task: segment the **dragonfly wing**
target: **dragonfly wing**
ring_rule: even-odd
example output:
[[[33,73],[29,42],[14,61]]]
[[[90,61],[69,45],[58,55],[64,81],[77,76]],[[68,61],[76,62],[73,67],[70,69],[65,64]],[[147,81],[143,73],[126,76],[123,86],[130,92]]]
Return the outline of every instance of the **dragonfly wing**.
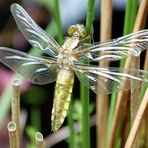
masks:
[[[11,7],[11,11],[20,30],[28,41],[29,41],[31,45],[40,49],[44,52],[48,54],[49,55],[54,57],[58,55],[58,50],[60,47],[58,43],[50,36],[41,28],[36,24],[33,20],[21,6],[17,4],[12,4]]]
[[[142,30],[137,32],[118,38],[113,40],[109,42],[101,43],[96,43],[89,45],[82,46],[74,50],[73,53],[74,57],[76,57],[82,59],[89,59],[92,61],[97,61],[104,60],[113,61],[120,60],[120,59],[128,57],[130,55],[135,56],[139,56],[141,52],[142,51],[148,48],[148,30]]]
[[[129,90],[131,89],[131,80],[134,80],[134,86],[132,86],[133,88],[137,88],[141,86],[143,81],[148,82],[147,76],[148,78],[148,72],[142,71],[144,70],[130,69],[122,69],[113,67],[105,68],[100,68],[96,66],[87,66],[77,65],[72,69],[74,69],[80,81],[82,81],[82,82],[96,93],[105,94],[109,94],[113,92],[113,90],[117,92],[117,91],[122,90]]]
[[[0,47],[0,62],[4,63],[7,66],[14,71],[18,73],[24,77],[25,79],[29,80],[33,83],[35,84],[39,84],[41,85],[53,82],[56,80],[57,72],[57,67],[56,60],[52,59],[44,59],[28,55],[26,53],[12,49],[3,47]]]

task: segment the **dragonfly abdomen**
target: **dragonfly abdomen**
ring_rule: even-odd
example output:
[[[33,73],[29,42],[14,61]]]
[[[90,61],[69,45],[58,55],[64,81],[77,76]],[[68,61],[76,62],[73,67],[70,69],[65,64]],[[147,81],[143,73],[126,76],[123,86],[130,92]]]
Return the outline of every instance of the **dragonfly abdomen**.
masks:
[[[61,69],[58,74],[55,88],[55,94],[53,106],[52,113],[52,118],[51,116],[52,124],[52,131],[57,131],[60,127],[64,121],[65,118],[67,114],[67,110],[68,110],[71,97],[72,90],[74,81],[74,75],[73,71],[71,71],[68,69]]]

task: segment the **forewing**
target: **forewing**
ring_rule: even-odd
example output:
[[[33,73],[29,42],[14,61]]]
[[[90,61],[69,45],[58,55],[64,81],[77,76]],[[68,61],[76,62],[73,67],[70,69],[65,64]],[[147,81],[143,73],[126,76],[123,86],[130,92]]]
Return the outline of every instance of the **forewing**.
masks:
[[[28,41],[29,41],[31,45],[40,49],[44,52],[48,54],[49,55],[54,57],[58,55],[58,51],[60,47],[58,43],[50,36],[41,28],[37,25],[27,13],[20,5],[16,4],[12,4],[11,7],[11,11],[20,30]]]
[[[134,80],[134,85],[132,86],[133,88],[137,88],[141,86],[143,81],[148,82],[148,72],[142,71],[143,70],[129,69],[123,69],[111,67],[107,68],[100,68],[96,66],[86,66],[76,65],[72,68],[75,70],[78,77],[81,82],[82,80],[82,82],[96,93],[103,94],[108,94],[112,93],[113,90],[117,92],[120,90],[129,90],[131,89],[131,80]]]
[[[88,59],[92,61],[97,61],[104,60],[113,61],[120,60],[120,59],[128,57],[130,55],[135,56],[139,56],[141,52],[142,51],[148,48],[148,30],[143,30],[136,32],[116,39],[115,39],[110,42],[102,43],[97,43],[89,45],[82,46],[78,48],[73,51],[73,56],[77,58],[78,59]]]
[[[56,80],[57,72],[57,67],[56,60],[52,59],[45,59],[32,56],[26,54],[26,53],[12,49],[3,47],[0,47],[0,62],[4,63],[7,66],[14,71],[18,73],[24,77],[26,79],[31,81],[32,83],[41,85],[53,82]]]

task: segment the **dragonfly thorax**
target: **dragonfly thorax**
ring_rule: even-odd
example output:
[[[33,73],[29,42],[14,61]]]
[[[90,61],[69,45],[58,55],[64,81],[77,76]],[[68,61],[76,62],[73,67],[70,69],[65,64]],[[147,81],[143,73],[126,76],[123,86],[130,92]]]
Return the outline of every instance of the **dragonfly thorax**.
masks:
[[[67,49],[61,48],[61,51],[58,57],[58,63],[60,68],[64,68],[62,67],[66,68],[69,68],[70,66],[73,62],[73,58],[71,54],[71,51]]]
[[[72,49],[76,48],[78,45],[80,41],[78,36],[73,36],[71,37],[67,37],[62,47],[64,52],[67,50],[69,50],[69,52],[72,52]]]

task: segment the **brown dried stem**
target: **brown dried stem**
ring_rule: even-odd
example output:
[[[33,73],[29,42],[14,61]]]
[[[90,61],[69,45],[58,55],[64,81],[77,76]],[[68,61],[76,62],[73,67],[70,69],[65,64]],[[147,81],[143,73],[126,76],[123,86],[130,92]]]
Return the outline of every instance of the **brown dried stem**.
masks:
[[[16,133],[18,146],[20,147],[20,134],[21,136],[20,131],[20,81],[18,80],[14,80],[12,83],[13,94],[12,97],[12,120],[16,125]]]
[[[148,9],[148,4],[147,0],[142,0],[140,4],[140,5],[137,16],[133,31],[134,32],[135,32],[141,29],[144,29],[145,24],[146,20],[147,12],[148,12],[147,7]],[[136,89],[132,90],[131,95],[131,106],[132,104],[131,108],[132,112],[130,113],[132,114],[131,117],[131,121],[133,121],[135,117],[137,111],[138,105],[139,107],[139,102],[137,102],[138,100],[139,93],[139,89],[134,90]],[[132,57],[131,68],[139,69],[140,65],[140,58],[138,57],[139,58]],[[134,82],[132,82],[132,85],[134,85]]]
[[[144,28],[146,21],[147,11],[148,1],[144,0],[142,0],[140,5],[136,19],[134,26],[133,32],[135,32],[141,29],[145,29]],[[139,103],[139,99],[138,98],[140,93],[139,89],[133,89],[133,87],[132,86],[131,92],[131,107],[130,105],[131,111],[131,123],[132,125],[135,118],[136,114],[138,110]],[[131,64],[131,68],[134,69],[139,69],[140,67],[140,57],[132,57]],[[134,147],[138,147],[138,136],[135,144]],[[131,85],[134,86],[135,84],[134,80],[133,82],[132,80]]]
[[[148,104],[148,89],[147,89],[144,97],[141,103],[136,116],[134,121],[130,132],[126,143],[125,146],[125,148],[132,148],[133,144],[137,134],[140,124],[142,120],[142,118]]]
[[[40,132],[36,132],[35,135],[36,144],[36,148],[44,148],[45,146],[45,145],[44,141],[43,136]]]
[[[115,112],[113,120],[113,125],[111,133],[110,143],[109,146],[111,148],[114,146],[115,139],[115,135],[118,123],[118,118],[119,120],[122,104],[124,102],[122,102],[127,94],[127,92],[119,92],[117,100],[117,103],[115,108]],[[148,7],[147,4],[148,6],[148,1],[146,0],[142,0],[139,7],[137,16],[136,21],[134,26],[134,30],[132,31],[136,31],[139,30],[143,28],[145,23]],[[130,68],[130,64],[131,64],[132,57],[130,57],[126,60],[125,67],[123,68],[127,69]],[[136,65],[136,62],[133,62],[133,68],[134,67],[135,67],[134,65]],[[134,112],[136,112],[136,108],[137,108],[136,106]],[[136,94],[137,96],[138,91]],[[136,61],[135,59],[134,61]],[[134,96],[135,98],[135,95]]]
[[[9,142],[10,148],[19,148],[19,143],[18,142],[16,128],[16,124],[13,122],[9,122],[7,126],[9,134]]]
[[[98,140],[97,147],[99,148],[104,146],[105,145],[106,137],[107,122],[108,116],[108,96],[104,95],[98,95],[97,98],[97,134]],[[101,3],[101,21],[100,32],[101,32],[100,36],[100,40],[103,41],[110,40],[111,38],[112,20],[112,0],[102,0]],[[107,67],[109,63],[107,62],[100,62],[100,67]]]

